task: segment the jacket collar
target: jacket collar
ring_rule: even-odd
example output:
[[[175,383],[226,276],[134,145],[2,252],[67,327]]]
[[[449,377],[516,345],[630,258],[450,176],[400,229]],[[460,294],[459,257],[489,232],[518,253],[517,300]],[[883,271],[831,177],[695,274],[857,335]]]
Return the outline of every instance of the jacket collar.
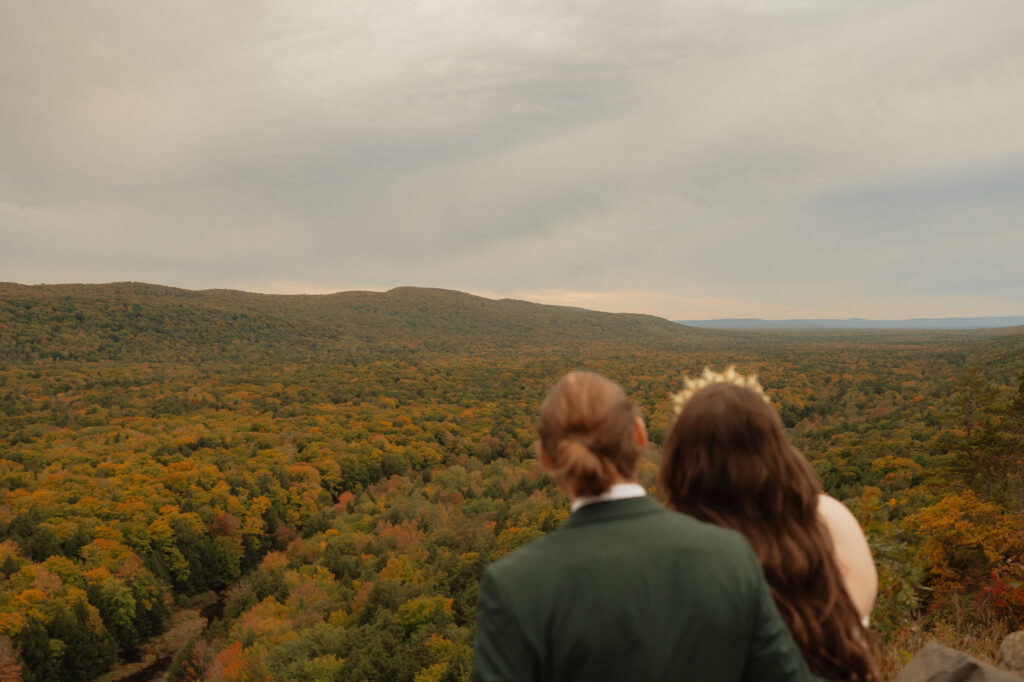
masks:
[[[665,508],[650,497],[646,496],[602,502],[595,502],[587,505],[572,513],[566,521],[561,524],[560,528],[566,528],[640,515],[645,515],[665,511]]]

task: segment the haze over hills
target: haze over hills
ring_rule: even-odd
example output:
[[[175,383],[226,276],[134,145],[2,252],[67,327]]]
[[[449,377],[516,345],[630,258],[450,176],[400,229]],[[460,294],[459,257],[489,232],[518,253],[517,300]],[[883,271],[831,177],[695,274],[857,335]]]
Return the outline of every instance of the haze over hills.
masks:
[[[644,349],[673,349],[714,337],[720,332],[692,329],[650,315],[605,313],[505,299],[493,300],[449,290],[403,287],[382,293],[355,291],[324,295],[268,295],[229,290],[195,291],[142,283],[35,285],[1,283],[0,288],[0,360],[21,361],[51,357],[55,359],[102,360],[212,359],[219,357],[345,357],[352,354],[418,350],[467,353],[491,349],[565,349],[594,343]]]
[[[899,330],[922,335],[930,330],[969,330],[991,327],[993,332],[1013,332],[1004,325],[1024,322],[1024,317],[891,321],[855,320],[717,320],[674,322],[650,315],[601,312],[508,299],[494,300],[450,290],[401,286],[386,292],[351,291],[324,295],[276,295],[217,289],[197,291],[143,283],[103,284],[24,285],[0,282],[0,361],[23,362],[44,359],[142,361],[176,361],[288,359],[352,359],[424,352],[439,352],[470,355],[492,351],[533,352],[597,349],[639,352],[650,350],[721,350],[736,343],[777,345],[814,331],[828,333]]]
[[[1003,328],[1024,325],[1024,316],[997,316],[989,317],[914,318],[901,320],[883,320],[858,318],[838,319],[801,319],[769,320],[753,318],[731,318],[704,320],[677,320],[679,324],[693,327],[715,329],[771,330],[874,329],[913,330],[959,330]]]

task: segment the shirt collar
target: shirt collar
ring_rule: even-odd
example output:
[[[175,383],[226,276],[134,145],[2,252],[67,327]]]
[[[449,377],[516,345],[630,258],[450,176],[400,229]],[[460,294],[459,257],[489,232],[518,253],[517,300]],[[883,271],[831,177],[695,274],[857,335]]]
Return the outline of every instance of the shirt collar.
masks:
[[[575,498],[571,504],[571,511],[574,512],[584,506],[595,503],[641,497],[647,494],[645,489],[639,483],[619,483],[613,485],[607,490],[599,495],[593,496],[583,496]]]

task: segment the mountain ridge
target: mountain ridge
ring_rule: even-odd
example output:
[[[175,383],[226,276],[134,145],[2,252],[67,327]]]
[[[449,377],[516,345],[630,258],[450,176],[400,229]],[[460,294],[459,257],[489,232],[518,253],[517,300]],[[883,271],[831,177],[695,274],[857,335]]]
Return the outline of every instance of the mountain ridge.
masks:
[[[691,329],[654,316],[629,313],[606,313],[506,299],[495,300],[453,290],[401,286],[385,292],[352,291],[317,295],[264,294],[224,289],[191,290],[137,282],[102,284],[26,285],[0,282],[0,359],[19,362],[43,359],[118,360],[233,358],[337,356],[426,351],[469,353],[492,350],[569,349],[596,344],[649,349],[672,349],[721,333]]]

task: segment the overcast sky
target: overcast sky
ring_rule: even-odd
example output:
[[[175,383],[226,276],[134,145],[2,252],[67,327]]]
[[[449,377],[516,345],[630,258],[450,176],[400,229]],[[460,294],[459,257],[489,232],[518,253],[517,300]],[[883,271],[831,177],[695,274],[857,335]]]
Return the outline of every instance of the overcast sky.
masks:
[[[922,317],[1024,314],[1024,4],[1020,0],[928,1],[730,0],[424,0],[55,2],[14,0],[0,4],[0,280],[27,283],[141,281],[193,289],[228,288],[277,293],[317,293],[414,285],[680,319],[719,317]]]

